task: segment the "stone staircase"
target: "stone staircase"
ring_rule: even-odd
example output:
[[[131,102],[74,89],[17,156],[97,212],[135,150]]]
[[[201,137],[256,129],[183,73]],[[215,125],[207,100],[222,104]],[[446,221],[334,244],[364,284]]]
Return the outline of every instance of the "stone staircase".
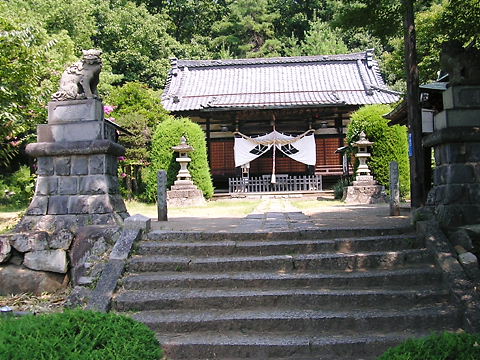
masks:
[[[402,234],[406,229],[362,230],[314,231],[293,231],[273,233],[181,233],[151,232],[139,243],[113,301],[113,309],[118,312],[127,312],[156,331],[169,359],[374,359],[386,349],[409,337],[425,335],[437,331],[458,329],[461,315],[449,302],[449,292],[442,287],[441,272],[434,266],[430,254],[416,240],[413,233]]]

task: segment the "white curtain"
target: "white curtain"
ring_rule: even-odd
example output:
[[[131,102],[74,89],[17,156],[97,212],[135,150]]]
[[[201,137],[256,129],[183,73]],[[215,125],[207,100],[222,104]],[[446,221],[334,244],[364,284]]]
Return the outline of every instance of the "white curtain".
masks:
[[[316,161],[316,148],[314,135],[312,130],[295,137],[283,134],[275,131],[263,136],[253,137],[246,136],[240,133],[235,133],[240,136],[235,138],[234,148],[235,162],[236,167],[241,166],[252,161],[270,150],[272,146],[281,151],[286,155],[295,160],[308,165],[315,165]]]

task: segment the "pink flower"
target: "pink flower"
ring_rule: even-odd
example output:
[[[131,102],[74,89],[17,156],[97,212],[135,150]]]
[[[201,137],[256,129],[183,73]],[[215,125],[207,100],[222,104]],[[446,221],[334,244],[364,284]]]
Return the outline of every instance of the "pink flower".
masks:
[[[108,115],[112,112],[117,108],[117,106],[107,105],[105,105],[104,108],[104,112],[107,116]]]
[[[120,176],[123,178],[124,178],[128,175],[126,173],[122,173]]]
[[[21,141],[19,140],[15,141],[10,141],[12,142],[8,143],[14,147],[16,147],[20,145],[21,143]]]
[[[118,161],[125,161],[126,159],[126,157],[124,156],[119,156],[118,159]]]

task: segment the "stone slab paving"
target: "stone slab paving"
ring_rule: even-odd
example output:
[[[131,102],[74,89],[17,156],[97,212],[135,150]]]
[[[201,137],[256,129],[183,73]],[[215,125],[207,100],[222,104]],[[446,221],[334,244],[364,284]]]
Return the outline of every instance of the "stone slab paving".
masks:
[[[294,206],[289,199],[281,198],[265,198],[252,213],[244,217],[232,213],[218,214],[218,216],[192,217],[175,217],[163,222],[152,221],[152,230],[199,232],[266,232],[319,229],[354,229],[404,227],[409,226],[409,210],[405,205],[401,210],[401,216],[394,217],[390,216],[388,204],[357,205],[325,205],[302,211]]]
[[[301,230],[314,229],[314,225],[306,215],[292,204],[289,200],[274,198],[272,199],[266,199],[260,203],[258,207],[250,214],[243,218],[236,230],[239,232],[258,231],[273,232],[278,231]]]

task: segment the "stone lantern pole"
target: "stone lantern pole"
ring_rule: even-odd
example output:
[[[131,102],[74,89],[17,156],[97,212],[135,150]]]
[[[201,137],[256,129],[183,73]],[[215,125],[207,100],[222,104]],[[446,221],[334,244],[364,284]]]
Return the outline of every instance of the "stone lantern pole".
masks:
[[[195,206],[204,204],[205,202],[202,191],[198,189],[196,185],[193,183],[191,175],[188,170],[187,166],[191,162],[191,158],[187,155],[195,149],[188,144],[186,138],[182,136],[180,145],[171,147],[173,151],[178,152],[179,156],[175,159],[180,165],[180,169],[177,175],[177,179],[172,186],[170,191],[167,191],[167,202],[169,206]]]
[[[357,169],[355,181],[353,181],[353,186],[348,186],[345,201],[349,204],[364,204],[381,203],[386,202],[386,197],[383,186],[377,184],[370,171],[366,162],[372,156],[368,151],[368,147],[372,146],[373,142],[369,141],[366,137],[365,133],[361,131],[359,140],[352,144],[354,147],[359,148],[355,156],[359,159],[359,165]]]

